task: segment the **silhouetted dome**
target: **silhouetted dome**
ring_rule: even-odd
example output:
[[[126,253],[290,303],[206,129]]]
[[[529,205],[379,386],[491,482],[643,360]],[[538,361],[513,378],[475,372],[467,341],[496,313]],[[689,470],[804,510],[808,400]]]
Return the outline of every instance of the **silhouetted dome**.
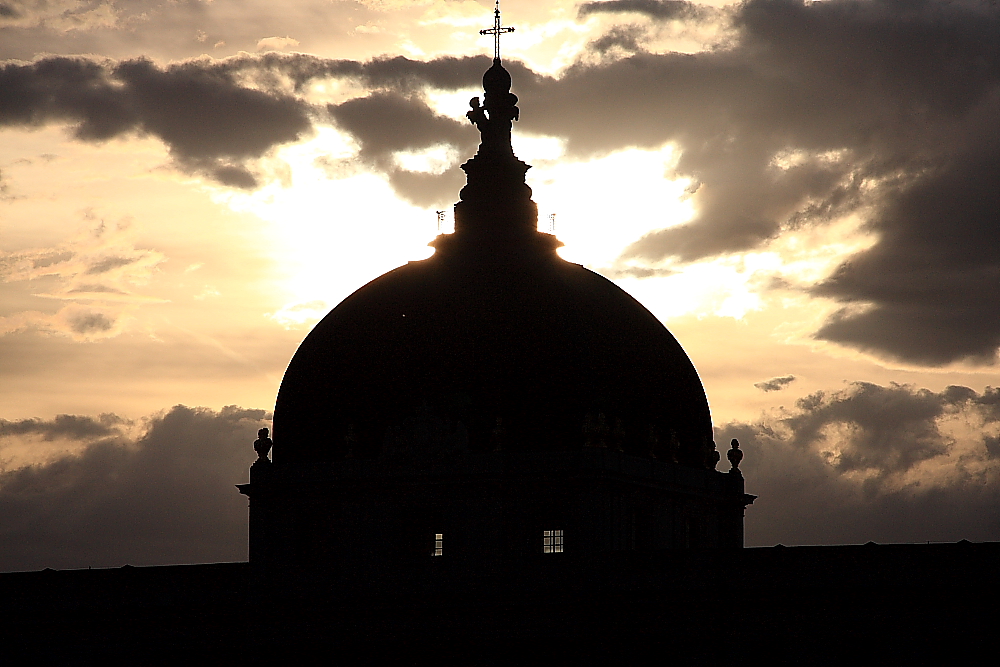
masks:
[[[690,360],[672,335],[649,311],[610,281],[578,265],[566,262],[538,238],[528,251],[511,243],[503,254],[442,242],[436,255],[389,272],[355,292],[318,323],[296,352],[281,383],[274,418],[274,461],[322,461],[352,456],[367,457],[411,451],[492,450],[498,441],[507,451],[580,449],[587,439],[613,447],[619,439],[626,452],[649,455],[651,427],[663,459],[673,429],[691,464],[701,465],[696,454],[712,437],[709,409],[701,382]]]
[[[606,278],[558,257],[556,238],[536,231],[537,210],[523,176],[528,167],[510,152],[510,124],[518,115],[513,94],[487,107],[488,118],[474,99],[469,115],[484,137],[477,155],[462,166],[469,178],[456,207],[456,233],[437,237],[435,256],[393,270],[358,290],[327,315],[304,340],[289,365],[279,391],[274,416],[274,462],[311,462],[353,457],[460,455],[465,451],[566,451],[588,446],[619,447],[632,454],[714,468],[711,419],[705,394],[696,370],[676,340],[648,310]],[[496,60],[486,78],[499,79],[507,73]]]

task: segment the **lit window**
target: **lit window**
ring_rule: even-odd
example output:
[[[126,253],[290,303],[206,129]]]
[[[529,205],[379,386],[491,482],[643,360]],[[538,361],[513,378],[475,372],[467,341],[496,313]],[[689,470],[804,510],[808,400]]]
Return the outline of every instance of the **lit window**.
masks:
[[[441,556],[443,553],[443,534],[435,534],[434,547],[432,554],[432,556]]]
[[[563,552],[563,530],[545,530],[543,533],[543,553],[559,553]]]

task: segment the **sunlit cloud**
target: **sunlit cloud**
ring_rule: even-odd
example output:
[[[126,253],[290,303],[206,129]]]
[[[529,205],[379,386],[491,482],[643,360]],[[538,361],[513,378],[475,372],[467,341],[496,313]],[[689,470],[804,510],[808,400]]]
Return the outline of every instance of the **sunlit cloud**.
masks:
[[[693,215],[689,204],[684,197],[687,180],[671,181],[664,177],[675,159],[673,147],[668,146],[658,151],[627,150],[586,162],[567,162],[537,164],[528,174],[528,181],[534,190],[534,197],[543,215],[556,213],[556,234],[565,245],[559,252],[565,259],[593,267],[601,267],[611,264],[626,246],[638,238],[651,227],[668,227],[687,221]],[[554,158],[559,156],[557,144],[547,140],[528,140],[525,146],[536,146]]]
[[[273,183],[251,194],[217,190],[215,197],[237,211],[250,212],[268,222],[272,253],[278,263],[288,298],[286,306],[272,317],[284,324],[315,321],[319,313],[314,309],[296,309],[297,304],[336,304],[364,283],[407,261],[425,258],[434,252],[427,245],[436,233],[436,218],[433,212],[413,207],[396,198],[384,177],[359,168],[355,171],[345,170],[332,179],[322,160],[331,158],[351,162],[354,147],[334,129],[321,130],[314,140],[282,149],[277,156],[290,166],[292,188]]]
[[[439,145],[416,151],[402,151],[394,153],[393,158],[400,168],[408,171],[435,174],[441,174],[455,164],[459,157],[456,150],[450,146],[444,145]]]
[[[292,37],[269,37],[260,39],[257,43],[257,51],[281,51],[290,49],[299,46],[300,42]]]
[[[0,317],[0,334],[31,329],[46,333],[63,334],[80,341],[111,338],[122,333],[133,319],[135,308],[142,304],[165,303],[165,299],[136,292],[136,288],[147,285],[158,268],[166,259],[162,252],[135,247],[130,224],[126,221],[111,226],[103,223],[54,248],[34,249],[0,254],[0,280],[6,283],[46,284],[49,290],[31,290],[34,297],[70,302],[51,313],[35,310],[29,310]]]

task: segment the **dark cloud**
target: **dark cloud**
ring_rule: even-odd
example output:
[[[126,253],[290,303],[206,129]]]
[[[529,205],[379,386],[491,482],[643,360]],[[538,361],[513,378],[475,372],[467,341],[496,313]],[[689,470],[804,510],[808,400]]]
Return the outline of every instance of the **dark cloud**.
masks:
[[[969,396],[958,392],[933,393],[925,389],[917,390],[901,385],[881,386],[869,383],[855,383],[849,390],[828,394],[820,391],[796,402],[797,413],[782,419],[783,425],[791,430],[790,444],[804,448],[813,447],[823,448],[833,437],[824,432],[827,427],[845,427],[851,434],[824,455],[831,466],[839,472],[874,471],[881,475],[905,471],[924,460],[944,455],[948,451],[952,441],[939,430],[938,421],[947,411],[956,411],[968,403]]]
[[[661,20],[700,21],[717,17],[720,11],[710,6],[697,4],[683,0],[610,0],[597,2],[586,2],[579,5],[578,16],[582,18],[596,14],[607,14],[638,13],[654,19]]]
[[[759,383],[755,383],[754,387],[766,392],[778,391],[786,387],[797,378],[793,375],[784,375],[786,376],[775,377]]]
[[[165,142],[180,165],[202,171],[245,188],[250,185],[247,178],[234,176],[239,167],[228,164],[259,157],[275,146],[300,139],[311,127],[307,104],[293,97],[241,86],[223,70],[204,66],[199,60],[160,68],[144,58],[115,63],[77,58],[51,57],[28,64],[8,63],[0,67],[0,125],[36,125],[52,122],[75,123],[74,136],[85,141],[101,141],[132,132],[153,134]]]
[[[128,293],[105,285],[97,284],[82,284],[75,288],[67,290],[67,294],[82,293],[100,293],[124,295]]]
[[[112,77],[124,83],[144,129],[160,137],[184,158],[198,159],[259,157],[275,145],[297,140],[311,127],[304,105],[296,99],[239,86],[230,78],[202,66],[197,60],[160,69],[147,60],[134,60],[117,64]]]
[[[103,414],[96,418],[85,416],[61,414],[56,416],[53,420],[27,419],[12,421],[0,419],[0,438],[14,436],[35,435],[51,441],[57,438],[65,438],[84,442],[99,438],[120,435],[120,427],[128,422],[113,414]]]
[[[929,365],[941,365],[966,357],[985,364],[994,361],[1000,342],[1000,233],[996,211],[1000,210],[1000,192],[996,186],[1000,173],[1000,141],[985,122],[977,147],[953,147],[955,154],[945,164],[930,166],[921,177],[892,194],[872,222],[880,237],[877,245],[853,257],[813,291],[861,308],[845,308],[832,317],[818,333],[817,337]],[[971,134],[965,141],[976,140]]]
[[[116,320],[104,313],[96,312],[85,312],[72,315],[69,322],[71,330],[76,333],[83,335],[113,330]]]
[[[31,64],[8,63],[0,67],[0,125],[36,125],[55,122],[75,123],[74,136],[84,141],[101,141],[132,132],[153,134],[165,142],[180,166],[206,175],[228,186],[251,189],[260,183],[244,162],[260,157],[276,145],[298,140],[312,130],[310,106],[297,96],[310,81],[330,78],[351,79],[374,92],[369,96],[329,108],[337,122],[361,142],[365,161],[387,173],[398,194],[425,207],[453,199],[463,183],[463,174],[454,169],[442,175],[407,172],[391,165],[393,152],[447,145],[466,154],[474,150],[477,136],[472,126],[435,114],[417,94],[429,87],[448,90],[477,86],[490,61],[485,58],[440,58],[426,63],[401,57],[374,59],[370,61],[327,60],[308,55],[270,53],[259,55],[244,54],[225,60],[198,59],[161,68],[144,58],[119,62],[60,57],[46,58]]]
[[[413,60],[402,56],[380,57],[365,61],[325,59],[306,54],[267,53],[258,56],[246,54],[211,63],[211,67],[232,76],[242,76],[257,81],[277,85],[282,83],[272,75],[280,75],[288,79],[296,90],[301,90],[310,82],[323,79],[351,79],[369,90],[389,90],[409,95],[420,92],[429,87],[442,90],[456,90],[480,85],[484,73],[491,65],[491,59],[484,56],[466,57],[441,57],[428,61]],[[506,68],[524,80],[537,76],[521,64],[504,62]]]
[[[994,436],[984,435],[983,438],[984,445],[987,450],[988,458],[993,459],[1000,459],[1000,436]]]
[[[813,394],[769,424],[730,423],[716,432],[719,443],[738,437],[746,454],[742,465],[749,492],[760,496],[747,513],[747,540],[749,545],[942,540],[1000,540],[1000,520],[993,508],[1000,499],[1000,447],[995,436],[953,442],[941,432],[941,418],[951,416],[997,426],[993,414],[1000,392],[989,388],[981,394],[964,387],[950,387],[938,393],[906,387],[856,384],[843,391]],[[218,411],[178,406],[149,420],[141,436],[129,436],[135,425],[111,414],[98,417],[63,415],[51,420],[0,421],[0,437],[67,438],[81,443],[80,453],[0,474],[0,570],[226,561],[246,559],[247,506],[232,485],[246,480],[256,429],[266,424],[264,411],[231,407]],[[858,477],[859,467],[839,465],[823,453],[834,447],[856,454],[874,474]],[[899,485],[900,476],[916,473],[906,456],[949,474],[918,476]]]
[[[982,395],[976,395],[970,398],[976,405],[978,410],[982,412],[987,420],[993,422],[1000,422],[1000,388],[987,387]]]
[[[858,383],[841,392],[815,394],[799,402],[793,410],[756,424],[731,423],[716,431],[717,442],[738,438],[746,455],[741,466],[747,481],[747,491],[760,496],[747,512],[747,540],[749,545],[887,542],[982,540],[1000,540],[1000,516],[992,509],[1000,499],[1000,482],[996,438],[970,432],[954,439],[942,433],[943,419],[953,417],[992,427],[996,425],[981,402],[997,390],[978,393],[963,387],[950,387],[938,393],[895,385],[887,387]],[[829,456],[834,449],[843,452],[839,458]]]
[[[100,0],[2,0],[2,4],[12,7],[20,16],[0,19],[0,59],[11,58],[29,60],[42,53],[99,53],[123,59],[144,55],[161,62],[177,61],[210,53],[223,57],[256,50],[259,44],[283,35],[291,35],[300,43],[297,49],[311,52],[322,51],[331,44],[354,42],[365,37],[355,33],[353,28],[385,19],[385,7],[369,7],[357,2],[306,2],[276,3],[263,0]]]
[[[590,42],[588,46],[592,50],[602,54],[618,51],[632,53],[643,50],[642,46],[645,41],[646,31],[638,26],[627,25],[623,26],[615,26],[600,37]]]
[[[178,406],[150,421],[144,435],[132,441],[123,435],[91,442],[96,436],[116,434],[113,423],[81,417],[61,417],[52,422],[0,422],[0,435],[12,423],[24,432],[55,433],[90,443],[78,454],[0,474],[0,570],[206,562],[246,560],[247,503],[232,485],[246,480],[247,471],[254,458],[251,444],[265,417],[264,411],[228,407],[218,412]]]
[[[429,206],[454,200],[464,181],[464,175],[455,164],[442,175],[402,170],[394,161],[394,155],[399,152],[414,152],[444,144],[454,149],[461,155],[473,153],[478,142],[478,132],[468,123],[462,123],[435,113],[423,100],[393,92],[377,92],[366,97],[353,99],[338,105],[331,105],[328,110],[338,126],[356,138],[361,147],[359,158],[390,175],[390,182],[398,193],[418,205]]]
[[[731,41],[695,55],[638,53],[609,62],[577,63],[557,79],[536,74],[517,62],[508,62],[524,112],[517,130],[565,138],[569,156],[584,159],[627,147],[656,148],[672,140],[681,149],[675,175],[690,178],[698,214],[690,223],[650,233],[630,246],[623,259],[637,270],[672,258],[682,262],[753,249],[790,229],[827,223],[853,212],[865,214],[877,244],[854,257],[812,293],[841,301],[846,306],[817,333],[822,338],[905,361],[934,365],[964,359],[992,361],[1000,341],[1000,235],[995,233],[1000,152],[994,129],[1000,103],[1000,7],[972,2],[830,0],[819,4],[787,0],[750,0],[731,10]],[[341,126],[369,147],[402,195],[423,205],[452,198],[462,179],[457,170],[447,179],[389,170],[387,156],[394,145],[466,144],[455,135],[462,123],[435,122],[430,109],[420,108],[419,93],[428,87],[449,90],[478,85],[486,58],[445,58],[424,62],[398,57],[361,62],[329,61],[301,55],[268,54],[262,57],[243,56],[216,64],[236,77],[261,77],[260,71],[279,74],[298,88],[319,77],[348,78],[377,93],[345,107]],[[692,14],[694,4],[643,2],[585,3],[581,14],[637,12],[661,21]],[[591,46],[597,51],[641,49],[642,30],[629,25],[614,27]],[[346,119],[350,107],[369,111],[389,128],[383,141],[364,119]],[[413,116],[413,130],[399,121]]]
[[[616,61],[571,67],[559,81],[529,80],[524,128],[567,137],[570,151],[582,156],[626,146],[651,147],[674,140],[682,151],[676,173],[695,180],[698,215],[691,223],[650,233],[627,250],[627,259],[655,264],[670,258],[686,261],[754,248],[789,229],[825,222],[855,211],[865,214],[877,244],[848,261],[813,293],[840,301],[846,306],[819,331],[819,337],[888,357],[934,366],[968,358],[978,363],[994,361],[1000,340],[1000,238],[996,231],[1000,156],[995,120],[1000,115],[1000,7],[994,3],[891,0],[837,0],[809,3],[793,0],[749,0],[733,10],[731,42],[694,55],[640,53]],[[651,2],[585,4],[587,12],[635,12],[670,17],[683,6]]]
[[[523,112],[517,131],[563,137],[569,157],[584,159],[631,147],[656,148],[673,141],[680,148],[675,176],[689,178],[697,215],[689,223],[650,232],[627,249],[621,263],[640,269],[755,249],[789,230],[828,223],[855,212],[864,217],[876,244],[851,258],[824,282],[805,289],[844,306],[818,331],[819,338],[912,363],[938,365],[966,359],[993,362],[1000,342],[1000,238],[996,232],[1000,152],[995,120],[1000,113],[1000,5],[967,0],[945,3],[928,0],[750,0],[725,11],[728,32],[721,43],[696,54],[642,52],[642,29],[615,25],[590,48],[623,57],[584,58],[556,78],[541,75],[514,61],[507,62]],[[235,187],[254,188],[259,182],[248,162],[274,146],[303,136],[316,121],[303,98],[311,81],[347,78],[365,89],[367,96],[332,107],[337,124],[357,138],[367,163],[383,171],[399,194],[425,207],[453,201],[463,177],[455,168],[441,176],[400,169],[391,153],[447,144],[467,154],[476,138],[462,120],[437,117],[421,97],[427,89],[452,90],[478,86],[489,58],[329,60],[301,54],[268,53],[215,60],[205,58],[160,68],[145,60],[100,63],[80,58],[45,58],[29,65],[8,63],[0,69],[0,124],[71,122],[82,139],[98,140],[126,132],[147,132],[163,138],[180,165]],[[641,14],[655,21],[687,20],[709,9],[681,1],[614,0],[580,5],[580,16]]]
[[[75,253],[71,251],[49,251],[31,260],[32,268],[38,269],[65,262],[74,257]]]
[[[247,169],[241,166],[223,165],[209,169],[215,180],[225,185],[245,189],[255,189],[259,184],[257,178]]]
[[[103,259],[89,266],[84,274],[92,275],[104,273],[113,269],[131,264],[141,259],[136,257],[126,257],[112,256]]]

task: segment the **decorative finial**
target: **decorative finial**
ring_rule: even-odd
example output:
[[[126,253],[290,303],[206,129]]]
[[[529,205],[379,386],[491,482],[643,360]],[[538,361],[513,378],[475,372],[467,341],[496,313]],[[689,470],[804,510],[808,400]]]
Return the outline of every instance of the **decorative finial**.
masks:
[[[525,181],[525,173],[530,167],[515,156],[511,141],[512,124],[519,118],[518,97],[511,92],[512,78],[500,61],[499,36],[515,29],[502,26],[498,1],[494,13],[494,27],[480,32],[485,35],[493,35],[495,39],[495,58],[483,76],[484,97],[472,97],[467,117],[480,131],[481,141],[476,155],[460,167],[467,173],[467,183],[460,193],[461,200],[454,207],[455,232],[453,236],[462,247],[470,247],[469,242],[480,248],[516,247],[507,241],[529,238],[533,248],[541,248],[547,253],[560,245],[552,236],[547,240],[537,239],[538,208],[531,198],[531,189]],[[459,247],[448,241],[442,240],[443,245],[434,244],[436,248]],[[518,243],[517,248],[529,247]]]
[[[739,449],[740,445],[737,439],[731,439],[731,448],[727,453],[727,457],[730,462],[732,467],[729,473],[742,476],[739,465],[742,460],[744,455],[743,451]]]
[[[258,438],[253,445],[255,450],[258,455],[258,462],[263,461],[269,462],[268,455],[273,445],[273,442],[269,436],[269,428],[263,428],[258,431]]]
[[[501,15],[499,7],[499,0],[496,0],[496,5],[494,14],[495,19],[493,28],[480,30],[480,35],[485,35],[489,34],[494,36],[495,49],[494,52],[494,60],[500,61],[500,35],[514,32],[515,27],[501,27]]]

